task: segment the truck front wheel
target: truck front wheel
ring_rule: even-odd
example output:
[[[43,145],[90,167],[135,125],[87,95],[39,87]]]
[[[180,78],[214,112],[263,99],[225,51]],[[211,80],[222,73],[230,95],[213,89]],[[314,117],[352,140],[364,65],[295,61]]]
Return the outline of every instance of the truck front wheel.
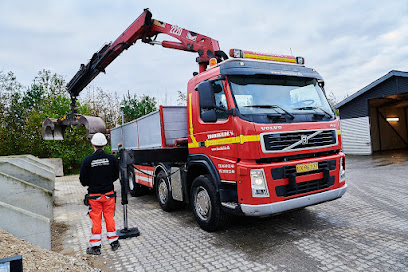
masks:
[[[168,212],[174,209],[174,201],[172,197],[170,183],[168,178],[165,172],[164,171],[160,171],[157,176],[156,179],[156,193],[157,199],[160,205],[163,210]]]
[[[210,177],[206,176],[200,176],[194,179],[191,190],[191,200],[193,212],[195,216],[197,222],[202,229],[211,232],[216,230],[225,224],[227,217],[227,215],[222,211],[220,203],[219,196],[216,191],[215,186]]]

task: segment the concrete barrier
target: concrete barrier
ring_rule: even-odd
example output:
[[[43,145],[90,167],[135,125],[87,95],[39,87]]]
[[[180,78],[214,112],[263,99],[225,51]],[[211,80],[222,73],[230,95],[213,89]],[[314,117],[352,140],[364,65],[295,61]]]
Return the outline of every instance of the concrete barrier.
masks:
[[[30,154],[25,154],[23,155],[14,155],[6,156],[6,158],[24,158],[31,161],[36,164],[43,167],[53,169],[55,169],[55,166],[46,162],[41,159],[34,156]]]
[[[31,164],[25,163],[21,159],[18,166],[13,159],[9,160],[1,159],[0,162],[0,172],[4,173],[8,175],[35,185],[45,189],[49,191],[53,191],[55,187],[55,177],[51,178],[39,173],[41,169],[37,168],[37,170],[33,169]]]
[[[51,165],[55,167],[55,175],[56,177],[60,177],[64,176],[63,167],[63,162],[61,158],[42,158],[41,160],[46,163]]]
[[[0,157],[0,228],[5,230],[22,239],[47,249],[51,249],[51,237],[50,224],[53,219],[53,193],[55,186],[55,167],[31,155],[22,155],[20,156],[14,156]]]
[[[0,228],[10,233],[19,238],[29,242],[33,244],[49,250],[51,249],[51,233],[50,222],[49,218],[42,216],[14,206],[8,204],[0,201],[0,214],[1,218],[0,223]]]
[[[0,172],[0,182],[1,186],[0,199],[3,202],[8,204],[28,211],[48,218],[53,221],[53,195],[52,191],[47,190],[43,188],[33,184],[6,174]]]
[[[3,161],[10,162],[20,167],[43,176],[51,180],[54,180],[56,175],[54,166],[51,164],[44,164],[42,160],[40,164],[37,160],[33,160],[31,157],[35,158],[34,156],[28,155],[23,155],[21,156],[4,156],[0,157],[0,161]]]

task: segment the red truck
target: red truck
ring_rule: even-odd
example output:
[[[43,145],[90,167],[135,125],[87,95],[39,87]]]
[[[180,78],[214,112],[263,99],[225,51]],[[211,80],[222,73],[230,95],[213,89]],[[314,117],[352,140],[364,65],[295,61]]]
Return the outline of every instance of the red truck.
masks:
[[[313,69],[305,67],[303,57],[264,54],[231,48],[229,56],[220,50],[216,40],[179,27],[151,19],[150,11],[146,10],[118,39],[122,39],[131,32],[136,34],[125,37],[132,44],[138,39],[151,44],[160,44],[165,47],[198,53],[199,72],[187,83],[187,107],[161,106],[158,111],[111,130],[112,150],[120,153],[122,196],[122,204],[127,204],[127,188],[133,197],[143,194],[147,188],[154,189],[162,210],[169,211],[176,207],[177,202],[190,203],[199,227],[207,231],[214,231],[224,223],[230,214],[253,216],[268,216],[340,198],[346,192],[345,173],[345,157],[342,152],[339,122],[329,105],[325,95],[323,78]],[[119,54],[115,51],[123,41],[115,42],[98,55],[99,64],[91,61],[76,74],[77,83],[70,82],[72,89],[83,88]],[[156,42],[155,37],[160,33],[168,34],[181,42]],[[106,56],[107,49],[112,51]]]

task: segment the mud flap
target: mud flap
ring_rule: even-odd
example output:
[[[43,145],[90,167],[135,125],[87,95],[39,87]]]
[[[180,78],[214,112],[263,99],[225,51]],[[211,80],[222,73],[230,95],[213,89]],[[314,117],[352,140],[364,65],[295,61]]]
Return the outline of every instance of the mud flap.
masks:
[[[78,127],[85,126],[88,137],[92,137],[95,133],[99,132],[105,134],[106,132],[106,126],[104,122],[101,118],[92,116],[88,116],[76,114],[68,114],[63,117],[58,119],[52,118],[48,118],[43,122],[42,129],[42,135],[44,140],[64,140],[64,134],[67,127],[77,126]]]

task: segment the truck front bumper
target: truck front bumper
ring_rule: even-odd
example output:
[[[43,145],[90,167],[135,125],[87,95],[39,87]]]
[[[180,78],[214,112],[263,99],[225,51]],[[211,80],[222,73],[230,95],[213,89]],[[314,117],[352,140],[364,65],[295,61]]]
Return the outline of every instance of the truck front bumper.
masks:
[[[347,188],[347,183],[343,187],[336,189],[319,193],[304,196],[279,202],[266,204],[255,205],[241,204],[241,209],[244,214],[248,216],[264,216],[276,214],[295,209],[317,204],[324,202],[333,200],[341,197],[345,193]]]

